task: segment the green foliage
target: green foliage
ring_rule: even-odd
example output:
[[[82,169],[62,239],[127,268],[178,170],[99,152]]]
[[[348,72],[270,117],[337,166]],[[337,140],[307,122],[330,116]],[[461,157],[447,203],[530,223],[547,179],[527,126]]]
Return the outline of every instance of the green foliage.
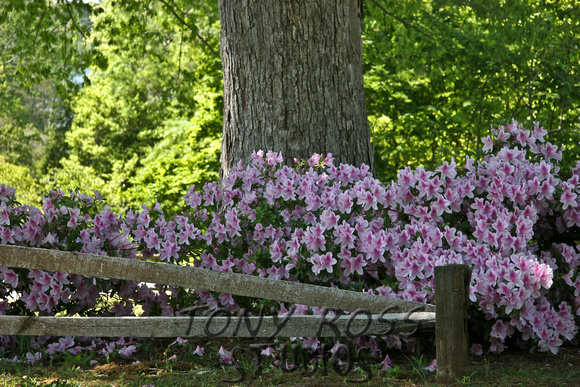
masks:
[[[121,195],[120,185],[122,184],[118,181],[108,182],[99,176],[91,166],[83,166],[74,155],[61,161],[61,168],[51,168],[41,182],[45,191],[47,191],[59,188],[65,192],[69,191],[88,192],[96,190],[106,198],[119,198]],[[124,203],[119,200],[108,204],[116,210],[122,209]]]
[[[79,353],[75,355],[65,350],[62,354],[62,358],[59,363],[64,366],[78,366],[89,367],[91,362],[95,356],[94,352]]]
[[[514,119],[524,123],[538,121],[550,132],[548,139],[553,143],[561,143],[579,151],[578,120],[580,109],[580,41],[578,33],[580,26],[580,12],[571,1],[547,1],[543,2],[505,1],[454,2],[443,0],[373,1],[365,1],[364,37],[365,90],[379,176],[383,181],[394,178],[398,170],[408,165],[435,167],[443,159],[454,157],[460,162],[466,155],[479,156],[481,138],[489,133],[489,125]]]
[[[198,44],[197,35],[204,32],[204,40],[217,47],[219,26],[217,22],[217,9],[201,5],[186,11],[166,7],[157,2],[136,10],[137,4],[105,2],[100,5],[100,13],[92,19],[93,25],[89,40],[99,51],[101,59],[97,66],[91,67],[90,82],[73,102],[74,119],[71,130],[66,134],[66,141],[70,149],[70,157],[61,161],[64,168],[83,170],[82,176],[95,175],[102,192],[108,194],[114,208],[135,207],[157,200],[176,210],[188,186],[216,179],[219,163],[219,138],[221,130],[221,75],[219,58],[207,46]],[[175,18],[175,14],[194,20],[201,29],[184,26]],[[60,175],[54,179],[58,184],[71,187],[66,175]],[[95,188],[94,184],[83,187],[85,189]]]
[[[219,48],[219,17],[215,0],[134,1],[124,0],[93,2],[56,0],[0,1],[0,153],[9,165],[25,167],[27,177],[39,180],[45,188],[100,190],[117,210],[159,200],[168,209],[179,210],[186,187],[217,178],[222,105],[222,80]],[[488,134],[489,126],[515,119],[525,124],[538,120],[549,132],[548,141],[567,145],[570,154],[579,153],[580,79],[580,11],[574,0],[453,2],[449,0],[365,0],[363,27],[365,90],[378,176],[383,182],[394,178],[401,167],[422,165],[431,168],[453,156],[460,164],[465,155],[480,156],[480,138]],[[563,160],[562,167],[568,168],[569,160]]]
[[[18,200],[21,204],[37,206],[41,205],[40,187],[30,174],[26,167],[20,166],[7,162],[5,158],[0,154],[0,183],[10,186],[16,189],[18,194]]]
[[[155,145],[143,160],[143,164],[147,166],[138,170],[136,175],[131,180],[131,187],[128,192],[128,196],[132,199],[131,207],[136,207],[140,204],[152,205],[156,201],[162,204],[163,208],[176,212],[184,208],[183,198],[184,194],[190,186],[218,179],[219,159],[221,143],[219,137],[203,128],[203,117],[197,118],[195,125],[188,121],[180,121],[168,122],[166,127],[161,127],[163,139]],[[218,126],[221,120],[210,112],[206,112],[210,120],[209,125]]]
[[[159,2],[126,0],[94,2],[55,0],[41,0],[30,2],[1,2],[0,7],[0,154],[11,164],[24,166],[47,189],[58,187],[66,189],[98,190],[110,198],[112,207],[119,209],[157,200],[167,203],[167,208],[178,208],[187,184],[199,184],[217,177],[221,123],[221,68],[219,60],[219,26],[217,4],[209,0],[197,2],[193,5],[186,1]]]
[[[21,89],[38,84],[43,80],[58,81],[57,90],[59,95],[65,95],[67,90],[78,89],[79,85],[71,78],[81,73],[91,63],[91,48],[85,45],[82,39],[87,33],[90,26],[87,22],[87,17],[92,13],[92,5],[78,0],[36,0],[34,1],[5,1],[0,3],[0,64],[11,83]]]
[[[91,63],[92,49],[85,45],[83,38],[89,29],[88,18],[92,6],[81,1],[49,0],[33,1],[0,1],[0,143],[10,145],[0,146],[0,152],[11,162],[27,166],[36,178],[49,167],[55,166],[65,150],[63,134],[70,127],[71,113],[68,107],[71,97],[81,88],[83,71]]]
[[[24,382],[21,386],[26,387],[75,387],[79,386],[78,384],[74,383],[75,384],[70,383],[66,380],[61,380],[60,379],[46,383],[42,382],[37,382],[33,380],[32,380],[28,382]]]

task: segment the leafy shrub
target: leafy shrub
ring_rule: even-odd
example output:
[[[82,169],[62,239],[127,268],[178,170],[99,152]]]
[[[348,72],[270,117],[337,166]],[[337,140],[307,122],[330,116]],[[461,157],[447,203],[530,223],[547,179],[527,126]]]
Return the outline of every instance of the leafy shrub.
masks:
[[[199,192],[193,186],[185,196],[188,211],[167,218],[159,205],[128,213],[122,220],[107,209],[89,211],[94,200],[86,196],[52,191],[41,211],[30,207],[16,207],[12,190],[4,186],[1,191],[0,225],[4,243],[133,257],[137,249],[147,258],[155,257],[172,264],[193,263],[196,267],[329,286],[428,303],[434,301],[433,282],[434,267],[452,263],[468,264],[473,270],[470,292],[472,324],[477,342],[472,349],[477,354],[483,347],[497,354],[506,348],[509,338],[542,351],[557,352],[564,341],[576,337],[580,301],[579,254],[577,244],[580,221],[580,209],[577,201],[580,187],[580,161],[572,171],[558,171],[563,149],[544,141],[545,132],[537,123],[531,131],[515,122],[497,128],[484,141],[485,156],[479,163],[468,157],[462,169],[451,159],[433,171],[407,168],[399,172],[397,181],[385,186],[371,176],[367,166],[333,165],[332,156],[315,155],[291,168],[282,164],[282,156],[273,152],[254,152],[249,166],[238,165],[221,183],[206,183]],[[172,314],[195,299],[199,302],[234,310],[259,307],[253,299],[198,290],[194,296],[178,289],[159,287],[158,294],[135,283],[114,280],[98,289],[115,291],[126,302],[141,302],[146,313]],[[53,291],[57,274],[15,272],[3,267],[4,295],[13,289],[21,292],[21,300],[45,298]],[[387,347],[414,346],[413,340],[392,336],[386,338]],[[3,311],[16,308],[32,310],[35,305],[3,302]],[[66,301],[61,298],[52,305],[42,304],[45,313],[54,313]],[[298,305],[295,314],[322,313],[321,309]],[[357,342],[376,349],[374,338]],[[130,308],[122,306],[111,312],[130,314]],[[70,286],[82,286],[74,276]],[[316,347],[315,337],[304,341]],[[280,305],[282,313],[291,305]]]

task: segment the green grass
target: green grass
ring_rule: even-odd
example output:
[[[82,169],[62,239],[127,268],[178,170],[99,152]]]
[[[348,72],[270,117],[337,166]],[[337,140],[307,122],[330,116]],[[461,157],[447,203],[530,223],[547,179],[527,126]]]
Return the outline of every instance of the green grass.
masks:
[[[100,364],[94,367],[88,366],[92,358],[89,354],[77,355],[66,355],[52,360],[44,359],[42,365],[30,365],[4,362],[0,362],[0,386],[42,386],[65,387],[90,386],[133,386],[138,387],[152,385],[156,387],[235,385],[274,386],[351,385],[353,380],[365,380],[369,375],[356,367],[346,376],[339,375],[328,362],[327,373],[323,375],[320,363],[312,376],[305,376],[301,369],[288,373],[283,371],[279,365],[274,365],[271,357],[262,357],[264,366],[260,372],[255,372],[254,353],[248,349],[239,354],[239,364],[245,371],[245,380],[238,384],[225,381],[238,379],[242,374],[231,365],[221,365],[217,351],[219,345],[230,344],[230,349],[239,343],[211,342],[204,357],[192,355],[189,346],[169,346],[156,343],[148,346],[147,351],[140,353],[141,363],[131,364],[135,359],[124,359],[119,356],[112,356],[109,364],[101,354],[93,356]],[[471,357],[468,373],[453,384],[459,386],[577,386],[580,379],[580,347],[567,347],[557,355],[512,351],[498,355]],[[436,386],[435,373],[423,369],[435,358],[433,353],[414,355],[390,353],[390,357],[396,365],[385,371],[381,371],[382,364],[370,364],[371,380],[361,385],[370,386]],[[178,359],[168,360],[174,353]],[[276,354],[276,361],[281,357]],[[307,371],[313,370],[311,365]]]

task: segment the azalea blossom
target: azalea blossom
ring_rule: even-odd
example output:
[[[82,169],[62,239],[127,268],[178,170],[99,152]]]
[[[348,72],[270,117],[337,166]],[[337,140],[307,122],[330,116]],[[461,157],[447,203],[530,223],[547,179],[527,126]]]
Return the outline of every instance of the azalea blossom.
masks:
[[[220,348],[218,352],[220,356],[222,361],[227,364],[231,364],[233,360],[232,353],[223,348],[223,346],[220,346]]]
[[[449,264],[468,264],[473,271],[469,289],[470,307],[490,323],[477,326],[479,336],[487,338],[471,348],[472,353],[502,352],[513,339],[520,340],[541,351],[557,352],[561,345],[577,336],[577,316],[580,312],[580,254],[573,240],[580,222],[580,161],[569,172],[557,163],[562,157],[562,147],[545,142],[546,132],[536,123],[531,131],[514,121],[493,129],[485,140],[482,159],[467,158],[464,166],[458,167],[454,160],[445,161],[435,170],[405,167],[394,180],[384,185],[372,176],[368,166],[334,165],[331,156],[316,155],[293,167],[284,165],[280,153],[255,151],[248,166],[239,162],[222,182],[210,182],[199,188],[190,188],[185,195],[186,211],[171,216],[159,205],[120,215],[103,204],[101,196],[51,190],[43,199],[42,207],[17,206],[14,189],[0,184],[0,244],[63,249],[93,254],[164,261],[168,264],[264,277],[279,281],[303,282],[422,302],[434,302],[434,267]],[[209,312],[222,306],[233,311],[248,303],[235,295],[195,289],[188,297],[178,288],[33,270],[0,268],[0,280],[21,303],[1,301],[0,313],[16,314],[24,312],[134,315],[134,305],[142,305],[143,314],[183,315],[184,303],[207,304]],[[133,343],[103,342],[91,344],[91,350],[111,354],[117,344],[119,353],[130,353]],[[414,349],[418,344],[413,338],[385,337],[387,347]],[[81,345],[51,341],[47,342],[48,353],[81,351]],[[374,339],[357,339],[355,343],[382,357],[381,349]],[[318,309],[301,305],[295,309],[295,314],[323,313]],[[101,310],[104,295],[122,298]],[[14,347],[14,337],[0,337],[6,348]],[[304,345],[319,345],[311,338],[295,338]],[[291,310],[292,305],[280,305],[281,312]],[[220,356],[232,359],[223,347]],[[260,313],[249,306],[249,313]],[[202,347],[196,353],[203,356]]]

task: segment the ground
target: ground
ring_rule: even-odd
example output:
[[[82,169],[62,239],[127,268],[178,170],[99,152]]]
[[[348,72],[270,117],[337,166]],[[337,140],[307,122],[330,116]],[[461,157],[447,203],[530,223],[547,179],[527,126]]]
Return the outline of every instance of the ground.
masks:
[[[349,385],[354,381],[367,379],[369,374],[357,369],[342,377],[329,364],[327,375],[323,375],[319,365],[312,377],[304,376],[300,369],[290,373],[282,372],[281,367],[272,364],[272,358],[264,357],[264,368],[258,375],[254,371],[254,355],[248,348],[252,341],[239,339],[202,339],[190,339],[186,345],[171,344],[172,340],[158,340],[150,345],[146,345],[131,358],[125,359],[119,356],[112,356],[108,361],[101,353],[93,357],[100,364],[90,367],[86,358],[70,358],[30,367],[4,364],[0,367],[0,380],[3,386],[51,386],[56,387],[77,386],[151,386],[246,385],[268,386],[281,385],[317,386],[322,385]],[[454,385],[482,386],[580,386],[580,346],[566,346],[556,355],[549,353],[531,353],[527,351],[511,349],[498,355],[471,356],[469,373]],[[436,386],[435,373],[422,369],[434,359],[434,352],[417,355],[392,351],[389,355],[395,366],[387,371],[380,370],[381,365],[372,365],[370,371],[371,379],[361,385],[378,386]],[[240,353],[241,362],[237,370],[231,365],[222,365],[218,351],[221,346],[230,350],[237,346],[247,349]],[[207,352],[202,358],[191,353],[199,345],[204,346]],[[227,383],[223,380],[239,379],[242,374],[242,367],[246,373],[242,383]],[[340,371],[346,374],[344,365]]]

